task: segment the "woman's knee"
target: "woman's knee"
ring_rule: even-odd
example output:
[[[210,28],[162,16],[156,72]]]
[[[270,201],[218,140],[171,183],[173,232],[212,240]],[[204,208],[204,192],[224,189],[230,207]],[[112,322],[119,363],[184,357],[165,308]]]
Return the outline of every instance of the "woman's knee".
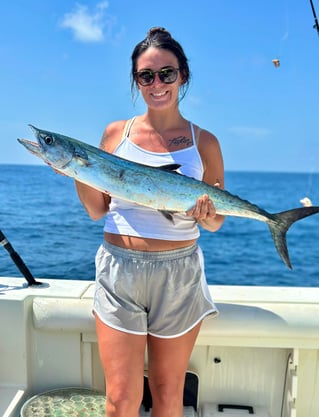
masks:
[[[161,381],[151,380],[149,381],[150,385],[150,389],[152,397],[153,403],[159,403],[168,407],[173,406],[179,405],[182,403],[184,384],[184,380],[182,379],[167,378],[167,380],[159,380]]]
[[[134,417],[139,415],[139,411],[142,400],[142,391],[132,387],[128,387],[124,385],[119,384],[115,384],[112,387],[112,384],[108,384],[106,391],[106,404],[107,416],[125,417],[130,416]]]

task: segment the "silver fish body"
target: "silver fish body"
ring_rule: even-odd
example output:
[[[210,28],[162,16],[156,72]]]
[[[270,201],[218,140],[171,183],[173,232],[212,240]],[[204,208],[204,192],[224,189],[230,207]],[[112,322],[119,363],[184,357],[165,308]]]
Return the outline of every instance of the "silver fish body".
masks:
[[[206,193],[213,202],[217,213],[221,215],[243,217],[262,221],[268,224],[277,250],[284,263],[290,268],[292,268],[289,257],[286,240],[286,233],[291,224],[303,218],[319,212],[319,207],[314,206],[298,208],[279,213],[272,214],[252,203],[230,193],[190,177],[185,176],[176,172],[178,165],[171,165],[159,167],[152,167],[127,160],[75,139],[56,133],[31,127],[39,143],[35,143],[24,139],[18,139],[29,151],[44,160],[44,162],[63,173],[102,192],[106,192],[113,196],[167,213],[185,212],[194,206],[198,198]]]

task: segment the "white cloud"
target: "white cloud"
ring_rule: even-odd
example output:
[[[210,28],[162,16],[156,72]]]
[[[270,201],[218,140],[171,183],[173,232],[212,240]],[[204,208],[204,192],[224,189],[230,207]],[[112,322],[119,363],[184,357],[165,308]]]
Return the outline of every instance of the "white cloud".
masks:
[[[105,12],[109,5],[108,1],[102,1],[96,5],[93,11],[88,10],[88,6],[77,3],[73,11],[64,15],[61,25],[63,28],[70,29],[77,40],[84,42],[100,42],[104,40],[104,30],[107,25],[113,25],[113,20],[106,16]]]

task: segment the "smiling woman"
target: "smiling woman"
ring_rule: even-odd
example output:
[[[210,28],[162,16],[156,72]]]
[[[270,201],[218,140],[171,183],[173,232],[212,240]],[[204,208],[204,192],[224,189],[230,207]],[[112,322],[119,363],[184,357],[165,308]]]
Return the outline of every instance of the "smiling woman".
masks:
[[[197,245],[199,234],[198,223],[213,232],[219,229],[223,222],[223,216],[217,213],[212,201],[207,194],[196,196],[188,212],[172,213],[173,221],[168,221],[159,211],[138,204],[141,198],[134,202],[100,192],[86,185],[76,182],[79,197],[92,219],[98,219],[105,215],[104,240],[96,256],[96,274],[95,311],[100,354],[107,382],[106,417],[137,416],[143,392],[144,358],[146,344],[148,348],[148,368],[149,384],[152,396],[152,416],[182,415],[184,382],[188,361],[203,319],[210,314],[217,315],[217,310],[209,294],[205,278],[202,252]],[[223,160],[217,139],[213,134],[200,128],[184,118],[179,109],[180,100],[185,96],[190,79],[188,60],[181,46],[164,27],[151,28],[147,35],[133,50],[131,74],[132,90],[140,92],[147,107],[146,112],[131,119],[113,122],[106,127],[100,146],[103,150],[132,161],[156,167],[166,165],[178,167],[180,173],[214,186],[223,188],[224,180]],[[152,181],[149,191],[156,187],[156,181]],[[157,180],[162,181],[158,173]]]
[[[190,72],[187,58],[182,48],[178,42],[172,38],[168,31],[163,28],[152,28],[145,39],[136,46],[132,54],[132,61],[131,86],[133,91],[135,87],[141,86],[145,86],[153,84],[155,79],[155,75],[158,74],[160,81],[169,84],[175,83],[180,72],[182,81],[181,83],[179,92],[182,98],[185,96],[190,82]],[[138,59],[150,49],[157,49],[162,52],[166,51],[171,53],[172,62],[176,62],[177,66],[166,66],[157,71],[154,71],[148,67],[142,68],[142,71],[137,68]],[[157,36],[160,31],[161,37]],[[143,66],[139,61],[141,67]]]

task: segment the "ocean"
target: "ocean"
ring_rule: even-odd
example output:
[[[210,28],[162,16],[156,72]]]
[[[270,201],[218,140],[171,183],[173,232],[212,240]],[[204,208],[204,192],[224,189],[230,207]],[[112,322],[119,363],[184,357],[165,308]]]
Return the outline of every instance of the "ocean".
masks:
[[[47,166],[0,165],[0,228],[14,248],[19,254],[36,279],[43,278],[94,280],[94,259],[96,251],[103,238],[103,221],[94,222],[88,216],[78,200],[72,179],[56,174]],[[228,217],[219,232],[213,233],[202,230],[199,242],[204,252],[207,283],[217,285],[231,285],[319,287],[319,214],[302,220],[293,225],[287,235],[288,247],[293,269],[289,270],[281,261],[272,242],[268,227],[265,223],[247,219]],[[228,191],[250,201],[271,212],[277,212],[301,206],[300,200],[306,196],[312,200],[314,205],[319,203],[319,174],[285,173],[226,172],[226,187]],[[0,246],[0,276],[20,277],[21,274],[5,249]]]

